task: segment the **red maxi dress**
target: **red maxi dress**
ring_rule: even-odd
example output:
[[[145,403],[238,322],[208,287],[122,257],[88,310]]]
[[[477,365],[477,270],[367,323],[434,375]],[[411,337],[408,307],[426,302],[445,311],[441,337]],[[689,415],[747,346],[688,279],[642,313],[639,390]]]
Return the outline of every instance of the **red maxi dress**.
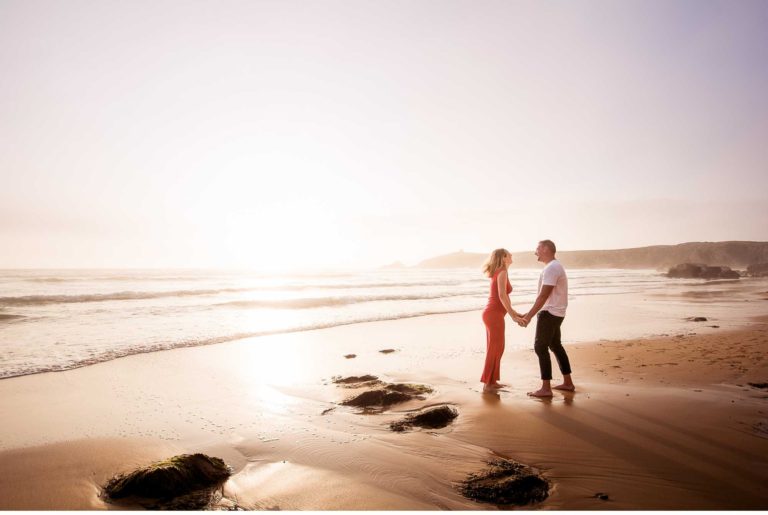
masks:
[[[487,349],[484,369],[480,381],[486,384],[492,384],[497,382],[500,378],[500,362],[505,346],[505,320],[506,310],[500,300],[498,290],[498,278],[499,274],[503,269],[497,271],[492,277],[489,298],[485,310],[483,311],[482,318],[486,328],[487,338]],[[511,283],[507,282],[506,289],[508,295],[512,290]]]

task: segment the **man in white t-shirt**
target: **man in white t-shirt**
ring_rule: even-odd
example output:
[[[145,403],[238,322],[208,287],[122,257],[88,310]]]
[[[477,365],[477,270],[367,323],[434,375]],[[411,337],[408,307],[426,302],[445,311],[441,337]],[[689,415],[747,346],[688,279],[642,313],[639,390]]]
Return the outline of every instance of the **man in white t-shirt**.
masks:
[[[549,397],[553,395],[551,384],[552,374],[552,366],[549,351],[554,354],[564,379],[562,384],[553,387],[559,390],[574,391],[575,387],[572,381],[570,363],[566,352],[562,345],[560,327],[564,319],[568,302],[568,281],[564,268],[555,257],[556,245],[550,240],[543,240],[537,245],[536,253],[538,260],[546,265],[540,274],[538,289],[538,296],[533,306],[523,318],[519,324],[526,327],[533,317],[538,313],[534,348],[539,360],[542,383],[541,389],[527,394],[536,397]]]

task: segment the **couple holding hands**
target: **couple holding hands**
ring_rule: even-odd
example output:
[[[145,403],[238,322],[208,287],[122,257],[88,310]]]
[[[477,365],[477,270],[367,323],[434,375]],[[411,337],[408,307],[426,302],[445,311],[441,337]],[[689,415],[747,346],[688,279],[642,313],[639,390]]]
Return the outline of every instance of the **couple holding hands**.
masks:
[[[507,270],[512,262],[512,255],[506,249],[497,249],[492,252],[483,267],[483,271],[491,280],[489,300],[482,316],[486,329],[487,339],[487,348],[485,364],[481,380],[485,384],[483,392],[492,392],[507,386],[498,382],[500,377],[500,362],[505,346],[505,319],[506,313],[522,327],[526,327],[538,313],[534,348],[539,361],[542,384],[539,390],[527,394],[536,397],[553,397],[552,389],[574,391],[569,360],[566,352],[562,345],[560,327],[564,319],[568,300],[568,282],[564,268],[555,257],[557,246],[550,240],[543,240],[538,243],[535,253],[539,261],[545,264],[539,279],[538,295],[531,309],[523,315],[512,309],[509,294],[513,289],[508,280]],[[554,354],[563,377],[563,384],[551,387],[552,370],[550,351]]]

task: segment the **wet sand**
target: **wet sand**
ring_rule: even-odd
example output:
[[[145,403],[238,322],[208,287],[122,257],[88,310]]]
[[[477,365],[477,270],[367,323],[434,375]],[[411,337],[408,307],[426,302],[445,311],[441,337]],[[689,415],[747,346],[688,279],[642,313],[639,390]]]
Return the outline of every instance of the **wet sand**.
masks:
[[[726,321],[676,325],[668,336],[568,344],[577,392],[557,392],[550,401],[525,396],[538,385],[536,357],[530,349],[513,350],[531,343],[534,329],[508,328],[508,350],[502,361],[502,380],[510,386],[497,395],[482,394],[478,380],[484,356],[484,335],[479,311],[355,325],[134,356],[75,370],[0,380],[0,509],[104,509],[112,507],[98,498],[99,486],[115,473],[183,452],[204,452],[225,459],[235,470],[223,493],[245,508],[313,510],[338,509],[495,509],[462,497],[455,485],[494,456],[508,457],[537,468],[553,485],[548,499],[530,509],[766,509],[768,496],[768,389],[748,385],[768,382],[768,318]],[[435,392],[371,415],[338,404],[356,391],[333,383],[332,377],[371,374],[391,383],[408,382],[430,385]],[[443,429],[392,432],[388,425],[413,410],[443,403],[456,407],[460,416]]]

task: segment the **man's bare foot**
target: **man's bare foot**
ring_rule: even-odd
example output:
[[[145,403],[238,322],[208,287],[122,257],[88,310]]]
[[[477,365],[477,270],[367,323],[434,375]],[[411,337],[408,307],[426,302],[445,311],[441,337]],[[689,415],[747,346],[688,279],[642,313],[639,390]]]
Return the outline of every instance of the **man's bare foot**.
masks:
[[[495,388],[502,388],[508,386],[507,384],[502,384],[504,383],[495,382],[497,383],[492,383],[491,386]]]
[[[552,397],[553,395],[552,391],[548,389],[541,389],[536,391],[527,393],[528,396],[537,397]]]
[[[565,391],[575,391],[575,386],[572,384],[563,384],[552,387],[555,389]]]

